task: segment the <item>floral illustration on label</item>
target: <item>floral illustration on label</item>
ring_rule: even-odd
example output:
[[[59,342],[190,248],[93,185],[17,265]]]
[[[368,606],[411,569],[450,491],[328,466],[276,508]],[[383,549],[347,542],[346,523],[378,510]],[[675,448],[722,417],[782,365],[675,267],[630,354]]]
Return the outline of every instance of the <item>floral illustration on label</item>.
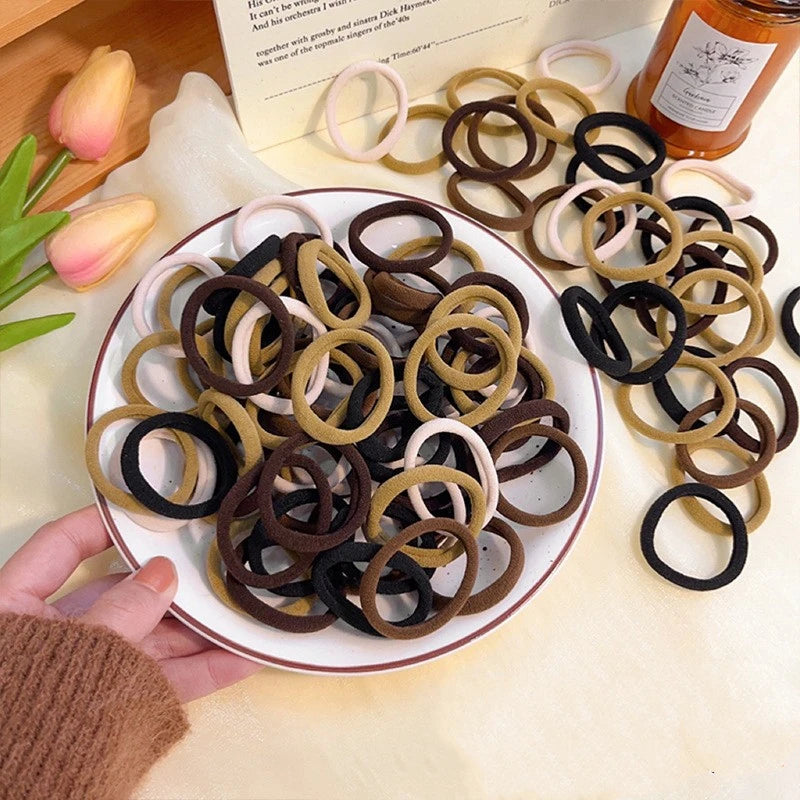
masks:
[[[679,63],[680,72],[690,81],[699,87],[714,85],[734,84],[738,82],[749,65],[759,60],[750,56],[750,50],[737,47],[730,49],[721,41],[707,41],[703,47],[696,46],[693,48],[697,55],[697,59]]]

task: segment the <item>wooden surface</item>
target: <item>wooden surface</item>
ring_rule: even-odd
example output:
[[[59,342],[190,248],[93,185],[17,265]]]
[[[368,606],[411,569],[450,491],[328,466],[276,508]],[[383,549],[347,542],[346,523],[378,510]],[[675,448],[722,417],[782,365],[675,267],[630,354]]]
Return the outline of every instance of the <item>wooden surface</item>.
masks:
[[[208,0],[85,0],[80,4],[0,49],[0,156],[4,156],[24,132],[33,132],[39,143],[35,174],[59,147],[50,137],[46,120],[50,105],[61,88],[77,70],[94,47],[107,44],[130,52],[137,70],[137,81],[123,127],[110,153],[99,163],[71,163],[36,208],[42,210],[63,206],[100,184],[107,173],[141,152],[147,144],[150,117],[175,97],[182,75],[191,70],[208,73],[228,93],[230,89],[212,3]],[[0,0],[4,8],[14,0]]]
[[[80,3],[83,0],[2,0],[0,7],[0,48]]]

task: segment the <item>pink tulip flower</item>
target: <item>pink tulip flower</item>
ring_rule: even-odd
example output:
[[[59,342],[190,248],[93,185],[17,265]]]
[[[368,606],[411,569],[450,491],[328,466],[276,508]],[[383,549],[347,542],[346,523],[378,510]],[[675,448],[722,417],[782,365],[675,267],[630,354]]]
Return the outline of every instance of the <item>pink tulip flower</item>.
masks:
[[[45,252],[50,263],[65,284],[79,291],[88,290],[105,280],[124,264],[155,225],[157,214],[155,203],[148,197],[138,194],[129,194],[117,198],[88,205],[71,212],[71,220],[47,239],[45,243]]]
[[[92,161],[101,159],[108,153],[119,130],[129,102],[135,81],[135,69],[130,55],[125,51],[111,51],[110,46],[96,47],[81,68],[58,94],[50,110],[49,125],[52,136],[80,160]]]

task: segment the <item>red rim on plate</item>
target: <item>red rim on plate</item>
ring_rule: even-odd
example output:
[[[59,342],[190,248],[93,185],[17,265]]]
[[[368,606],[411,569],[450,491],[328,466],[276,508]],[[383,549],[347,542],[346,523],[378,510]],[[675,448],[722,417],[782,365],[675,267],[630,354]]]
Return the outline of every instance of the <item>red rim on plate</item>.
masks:
[[[354,666],[329,666],[286,660],[239,645],[207,627],[174,602],[169,610],[186,625],[214,643],[230,651],[267,665],[307,673],[338,674],[362,674],[396,670],[438,658],[482,637],[505,622],[533,597],[561,563],[572,547],[594,503],[602,465],[604,424],[602,402],[598,377],[594,368],[590,368],[598,421],[595,464],[583,506],[564,545],[545,572],[527,592],[510,607],[479,629],[449,644],[406,659]],[[462,219],[476,226],[509,249],[513,255],[524,262],[556,299],[560,296],[534,264],[502,237],[464,214],[434,202],[391,191],[354,187],[336,187],[332,188],[302,190],[285,193],[294,196],[356,192],[409,200],[418,200]],[[86,431],[93,425],[95,397],[99,373],[111,339],[133,296],[134,287],[115,315],[100,347],[90,383],[86,415]],[[135,570],[141,568],[125,543],[113,519],[106,499],[94,489],[97,504],[113,542],[131,568]],[[235,215],[239,209],[235,209],[203,225],[169,250],[165,255],[177,252],[201,233]]]

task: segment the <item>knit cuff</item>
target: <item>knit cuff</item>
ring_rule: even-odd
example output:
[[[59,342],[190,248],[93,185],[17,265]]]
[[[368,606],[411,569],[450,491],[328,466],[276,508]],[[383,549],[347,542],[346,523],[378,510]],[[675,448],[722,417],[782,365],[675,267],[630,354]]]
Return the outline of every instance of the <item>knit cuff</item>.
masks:
[[[188,722],[175,694],[156,662],[108,629],[69,620],[52,620],[23,615],[0,614],[0,707],[3,721],[0,730],[0,798],[23,797],[29,800],[64,798],[100,800],[127,798],[140,778],[188,730]]]

